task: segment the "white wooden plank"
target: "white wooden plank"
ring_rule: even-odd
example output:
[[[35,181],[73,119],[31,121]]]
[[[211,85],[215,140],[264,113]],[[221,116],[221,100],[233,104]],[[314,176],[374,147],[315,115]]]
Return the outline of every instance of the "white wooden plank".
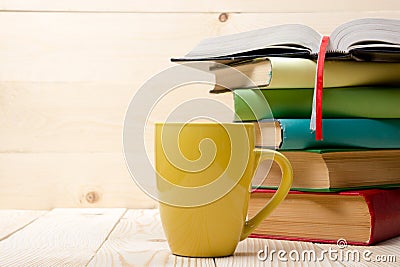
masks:
[[[3,127],[0,136],[0,150],[4,152],[56,152],[60,151],[67,152],[122,152],[122,128],[126,109],[133,94],[132,89],[128,84],[78,83],[32,83],[6,82],[0,84],[1,98],[0,123]]]
[[[26,1],[20,0],[0,0],[0,9],[4,10],[39,11],[64,11],[68,12],[79,11],[95,11],[118,12],[294,12],[305,11],[309,12],[322,11],[343,11],[352,10],[356,11],[373,10],[387,10],[399,8],[399,4],[394,0],[369,1],[355,0],[351,2],[343,0],[333,1],[325,1],[317,2],[312,0],[294,1],[283,1],[267,2],[260,0],[251,0],[247,1],[233,0],[227,0],[213,1],[211,0],[197,1],[174,0],[170,1],[133,1],[115,0],[111,1],[103,0],[88,0],[84,1],[74,0],[67,1],[35,0]]]
[[[4,153],[0,153],[0,208],[17,209],[50,209],[54,207],[117,207],[150,208],[155,207],[155,202],[146,195],[138,188],[128,172],[122,153]]]
[[[10,237],[0,242],[0,266],[82,266],[88,263],[91,258],[107,237],[112,229],[118,222],[124,213],[126,209],[55,209],[32,223],[20,231],[14,234]]]
[[[80,13],[24,12],[0,12],[0,40],[0,81],[92,81],[135,82],[141,84],[156,73],[173,64],[169,62],[170,57],[183,56],[201,40],[207,37],[233,33],[285,23],[299,23],[306,24],[325,34],[330,32],[338,25],[354,18],[369,17],[377,17],[400,18],[399,7],[386,11],[375,11],[361,12],[353,11],[343,12],[333,15],[329,13],[270,13],[233,13],[225,23],[219,22],[217,14],[198,13],[194,14],[182,13],[145,13]]]
[[[2,127],[0,134],[0,151],[6,152],[123,152],[122,136],[125,113],[137,87],[127,83],[77,82],[0,82],[1,101],[0,114],[0,123]],[[232,110],[233,102],[231,94],[210,95],[208,92],[213,86],[200,86],[196,89],[191,86],[178,89],[164,97],[157,105],[156,109],[149,118],[151,122],[165,120],[169,112],[185,101],[200,97],[218,100],[230,105]],[[148,141],[153,143],[153,135],[149,132]],[[233,111],[227,115],[229,120],[233,119]],[[143,112],[138,108],[138,112]]]
[[[0,24],[4,26],[0,28],[0,38],[5,41],[0,44],[0,80],[11,81],[95,81],[134,82],[142,83],[155,73],[171,65],[168,58],[174,55],[181,55],[193,45],[192,40],[207,34],[210,30],[188,21],[199,22],[203,19],[212,23],[213,17],[206,15],[180,15],[176,16],[165,14],[160,15],[154,14],[102,14],[62,13],[21,13],[7,12],[0,14]]]
[[[7,238],[33,221],[39,217],[47,213],[47,211],[41,210],[0,210],[0,241]]]
[[[334,244],[319,244],[261,239],[247,239],[239,244],[234,256],[222,258],[210,259],[205,259],[178,257],[170,254],[162,229],[157,209],[147,210],[130,210],[123,216],[125,209],[55,209],[0,242],[0,266],[81,266],[85,265],[94,266],[213,266],[256,266],[373,266],[381,265],[388,266],[398,266],[400,238],[394,238],[373,246],[348,246],[344,251],[354,250],[359,251],[361,255],[366,250],[371,251],[370,257],[373,261],[369,262],[362,259],[360,261],[333,259],[329,260],[329,255],[325,253],[325,261],[300,260],[296,261],[290,260],[289,253],[296,250],[300,255],[307,251],[314,251],[318,257],[324,251],[331,249],[341,250]],[[6,216],[10,216],[9,221],[14,221],[18,223],[15,219],[23,217],[21,211],[11,210],[0,210],[0,225],[5,225],[3,220]],[[257,252],[262,249],[266,251],[267,247],[270,254],[274,249],[273,257],[264,261],[257,259]],[[278,259],[278,250],[286,251],[287,262]],[[39,214],[46,211],[23,211],[27,215]],[[382,258],[387,260],[389,256],[396,256],[391,258],[391,262],[382,262]],[[376,262],[378,255],[381,262]]]
[[[312,243],[263,239],[249,238],[241,242],[240,242],[233,256],[224,258],[216,258],[215,261],[217,266],[343,266],[338,262],[330,261],[328,257],[322,257],[321,254],[322,249]],[[316,258],[314,258],[313,253],[315,253]],[[312,258],[308,258],[310,254]]]
[[[107,240],[93,258],[88,266],[214,266],[214,262],[212,258],[195,258],[179,257],[172,255],[169,250],[167,242],[163,233],[158,210],[129,210],[112,232]]]

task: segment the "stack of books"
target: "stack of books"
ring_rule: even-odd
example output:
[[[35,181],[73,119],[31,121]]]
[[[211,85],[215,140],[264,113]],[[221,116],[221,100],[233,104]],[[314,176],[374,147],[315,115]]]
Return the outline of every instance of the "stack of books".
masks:
[[[359,19],[342,25],[332,32],[324,67],[322,119],[323,140],[316,140],[315,132],[310,130],[310,119],[312,111],[320,34],[305,25],[283,25],[232,35],[205,39],[186,56],[174,61],[191,61],[210,60],[224,63],[227,67],[220,66],[211,69],[217,78],[212,93],[233,92],[236,122],[254,122],[258,130],[256,134],[257,146],[278,149],[288,158],[292,165],[294,173],[292,190],[281,204],[256,230],[251,236],[256,237],[334,243],[343,238],[350,244],[368,245],[400,235],[400,21],[385,19]],[[279,167],[271,162],[263,162],[259,168],[255,178],[256,184],[250,200],[249,217],[255,214],[271,198],[280,182],[281,175]],[[241,75],[233,77],[232,69],[242,72],[251,79]]]

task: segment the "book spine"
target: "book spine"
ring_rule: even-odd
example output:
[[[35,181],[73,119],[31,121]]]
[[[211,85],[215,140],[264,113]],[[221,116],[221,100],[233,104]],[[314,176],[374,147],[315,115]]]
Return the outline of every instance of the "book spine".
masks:
[[[400,235],[400,190],[391,190],[387,189],[378,193],[368,193],[369,191],[364,191],[367,192],[363,195],[368,206],[370,211],[371,217],[371,232],[370,239],[368,243],[370,245],[387,239],[393,237]]]
[[[233,90],[234,100],[235,120],[240,121],[251,121],[274,118],[309,118],[311,114],[311,109],[313,97],[313,89],[306,88],[292,89],[263,89],[259,90],[245,89]],[[344,118],[348,117],[359,118],[400,118],[400,109],[398,108],[400,96],[400,88],[390,87],[378,88],[380,87],[346,87],[344,88],[330,88],[324,89],[324,95],[323,114],[324,118]]]
[[[281,124],[283,139],[280,150],[309,149],[318,148],[355,148],[378,149],[395,149],[400,148],[400,119],[323,119],[324,140],[320,141],[315,141],[315,133],[311,133],[309,129],[310,119],[278,119]]]

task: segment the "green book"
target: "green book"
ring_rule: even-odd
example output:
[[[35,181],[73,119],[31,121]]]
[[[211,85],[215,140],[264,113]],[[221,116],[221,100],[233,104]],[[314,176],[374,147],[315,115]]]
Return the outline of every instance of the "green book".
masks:
[[[316,62],[312,60],[300,58],[269,57],[243,61],[227,64],[231,67],[216,64],[216,66],[211,68],[212,73],[215,75],[216,83],[211,93],[220,93],[236,89],[251,88],[279,89],[300,88],[314,88],[315,84],[316,68]],[[323,82],[324,88],[340,87],[367,86],[398,86],[400,83],[400,63],[386,62],[353,61],[327,60],[324,65],[324,78]],[[243,75],[238,75],[239,71]]]
[[[277,148],[281,150],[300,150],[305,149],[354,148],[377,149],[400,149],[400,119],[389,119],[339,118],[323,119],[323,125],[324,139],[321,141],[315,141],[315,133],[310,131],[309,127],[310,123],[310,119],[286,119],[264,120],[256,122],[256,146]]]
[[[344,118],[348,117],[367,118],[400,118],[400,88],[396,87],[346,87],[344,88],[326,88],[323,92],[323,114],[324,118]],[[313,89],[309,88],[299,89],[275,89],[271,90],[265,89],[260,90],[246,89],[233,90],[234,99],[235,121],[250,121],[273,118],[309,118],[311,113],[313,94]]]
[[[292,190],[325,192],[334,191],[342,191],[352,189],[385,188],[396,187],[400,187],[400,149],[386,150],[377,149],[373,150],[362,149],[358,150],[334,149],[329,150],[324,149],[320,150],[302,150],[280,151],[290,160],[293,170],[293,179]],[[279,185],[281,178],[281,171],[278,165],[271,161],[261,162],[253,181],[253,188],[269,188],[274,189]]]

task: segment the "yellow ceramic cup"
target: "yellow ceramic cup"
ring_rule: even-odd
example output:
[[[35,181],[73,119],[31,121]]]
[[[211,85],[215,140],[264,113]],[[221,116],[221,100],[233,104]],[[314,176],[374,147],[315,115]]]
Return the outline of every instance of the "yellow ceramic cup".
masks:
[[[262,149],[256,149],[254,143],[255,135],[253,123],[206,123],[192,122],[190,123],[156,123],[155,130],[155,151],[157,186],[160,214],[165,234],[172,253],[180,256],[203,257],[215,257],[232,255],[239,241],[245,239],[279,204],[286,196],[291,186],[293,177],[290,162],[280,153],[272,150]],[[275,195],[257,215],[249,220],[246,220],[248,205],[251,189],[251,181],[260,160],[268,159],[277,162],[282,170],[282,181]]]

